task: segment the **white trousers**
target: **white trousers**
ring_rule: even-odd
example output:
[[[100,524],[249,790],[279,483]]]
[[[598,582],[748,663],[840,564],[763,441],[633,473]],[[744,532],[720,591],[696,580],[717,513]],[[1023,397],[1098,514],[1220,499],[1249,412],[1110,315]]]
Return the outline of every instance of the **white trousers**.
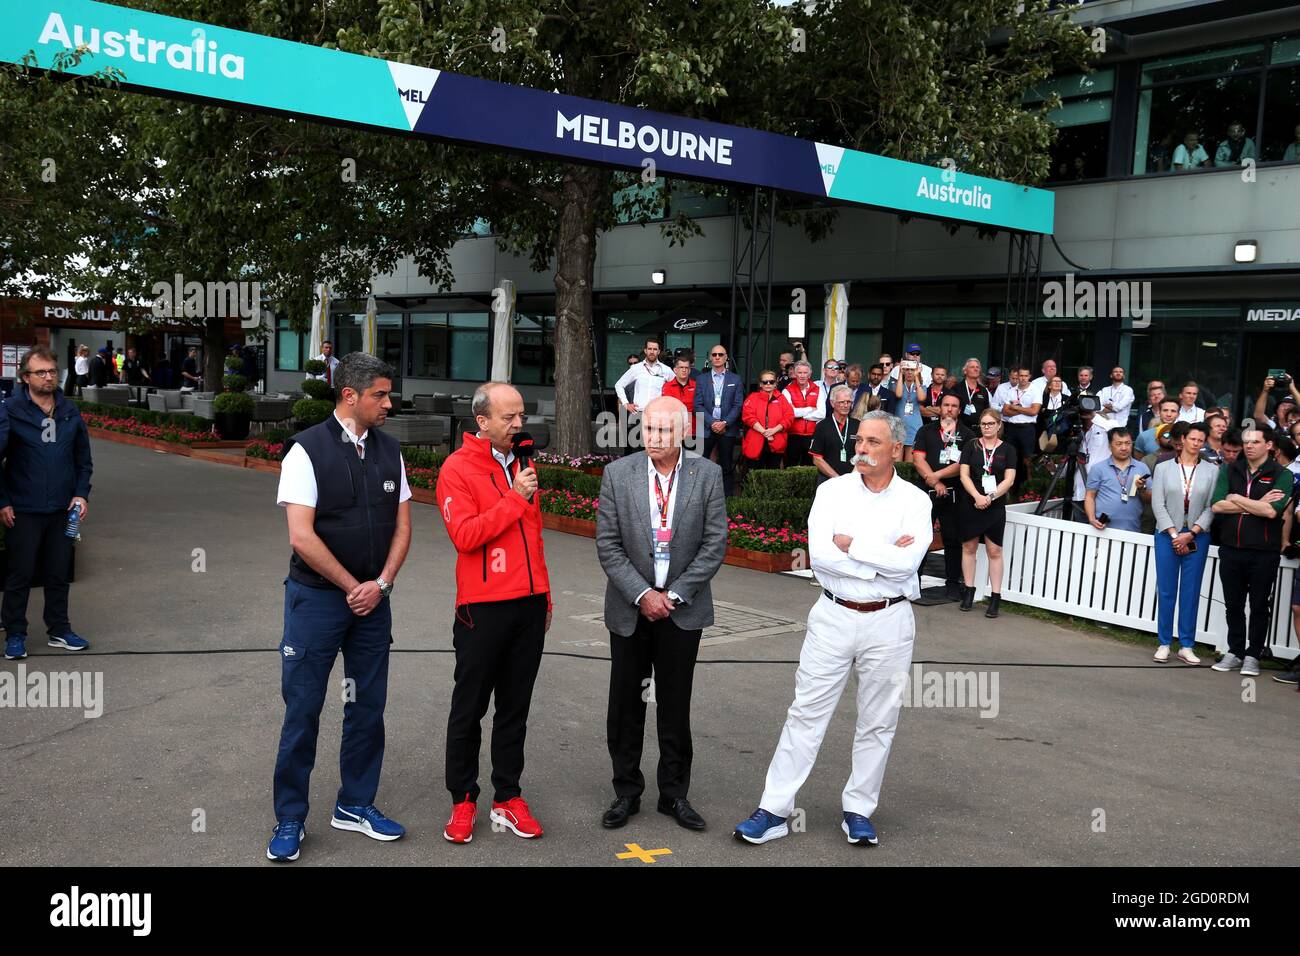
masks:
[[[911,603],[904,601],[879,611],[864,614],[839,605],[823,595],[810,611],[796,679],[795,697],[771,762],[760,807],[778,816],[789,817],[795,807],[796,796],[812,769],[831,718],[851,672],[857,674],[857,716],[852,758],[852,772],[842,794],[842,809],[870,817],[875,812],[910,668],[916,626]]]

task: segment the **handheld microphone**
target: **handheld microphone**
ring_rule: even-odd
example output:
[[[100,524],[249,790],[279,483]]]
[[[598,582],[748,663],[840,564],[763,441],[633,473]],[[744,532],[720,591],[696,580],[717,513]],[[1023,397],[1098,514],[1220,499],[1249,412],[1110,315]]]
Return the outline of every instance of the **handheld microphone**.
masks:
[[[535,450],[535,442],[531,434],[526,431],[520,431],[513,436],[512,441],[514,455],[519,462],[519,471],[531,467],[531,460]],[[533,500],[530,495],[528,501]]]

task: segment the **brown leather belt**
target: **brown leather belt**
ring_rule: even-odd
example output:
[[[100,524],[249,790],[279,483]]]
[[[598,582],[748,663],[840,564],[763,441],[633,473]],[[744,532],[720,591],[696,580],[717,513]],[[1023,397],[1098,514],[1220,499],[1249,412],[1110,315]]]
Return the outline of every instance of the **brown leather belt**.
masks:
[[[909,599],[905,596],[897,596],[889,599],[863,603],[846,600],[838,597],[823,587],[823,594],[836,603],[856,611],[864,613],[875,612]]]

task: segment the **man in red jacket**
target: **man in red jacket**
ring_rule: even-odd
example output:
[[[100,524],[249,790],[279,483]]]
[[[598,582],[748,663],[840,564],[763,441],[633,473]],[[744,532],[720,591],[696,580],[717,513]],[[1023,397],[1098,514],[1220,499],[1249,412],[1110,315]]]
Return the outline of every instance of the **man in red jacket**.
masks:
[[[672,367],[674,378],[664,384],[662,394],[677,398],[689,410],[693,410],[696,387],[696,381],[693,375],[694,358],[690,352],[680,352],[675,356]],[[688,439],[695,434],[693,413],[689,418],[685,434]],[[687,447],[691,447],[692,443],[687,441]]]
[[[782,392],[793,408],[795,419],[791,428],[786,451],[786,466],[791,467],[811,464],[809,452],[816,427],[823,416],[824,403],[820,387],[811,380],[811,364],[805,361],[800,361],[793,364],[794,378]]]
[[[477,434],[465,433],[462,447],[447,458],[438,475],[437,498],[447,530],[456,551],[456,607],[453,633],[456,667],[446,746],[446,784],[453,797],[452,816],[443,833],[453,843],[470,843],[475,823],[482,721],[492,696],[496,697],[491,746],[494,798],[490,820],[527,839],[544,833],[521,795],[520,782],[531,697],[551,619],[550,590],[543,548],[537,474],[531,465],[522,469],[513,452],[513,437],[523,428],[524,406],[520,393],[508,384],[489,382],[475,390],[471,407],[479,428]]]

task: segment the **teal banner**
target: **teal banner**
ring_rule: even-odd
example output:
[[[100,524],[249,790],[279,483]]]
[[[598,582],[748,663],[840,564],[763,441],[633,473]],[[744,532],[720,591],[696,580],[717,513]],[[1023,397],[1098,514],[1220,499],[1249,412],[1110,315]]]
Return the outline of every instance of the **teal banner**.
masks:
[[[752,129],[704,121],[495,82],[429,68],[356,55],[87,0],[0,0],[0,61],[19,63],[30,53],[41,68],[52,69],[56,54],[82,49],[86,55],[70,72],[87,76],[109,67],[122,72],[124,87],[148,93],[193,98],[224,105],[276,111],[323,122],[343,123],[466,144],[641,171],[647,158],[664,174],[727,184],[772,188],[886,210],[1034,233],[1053,232],[1054,195],[1048,191]]]

